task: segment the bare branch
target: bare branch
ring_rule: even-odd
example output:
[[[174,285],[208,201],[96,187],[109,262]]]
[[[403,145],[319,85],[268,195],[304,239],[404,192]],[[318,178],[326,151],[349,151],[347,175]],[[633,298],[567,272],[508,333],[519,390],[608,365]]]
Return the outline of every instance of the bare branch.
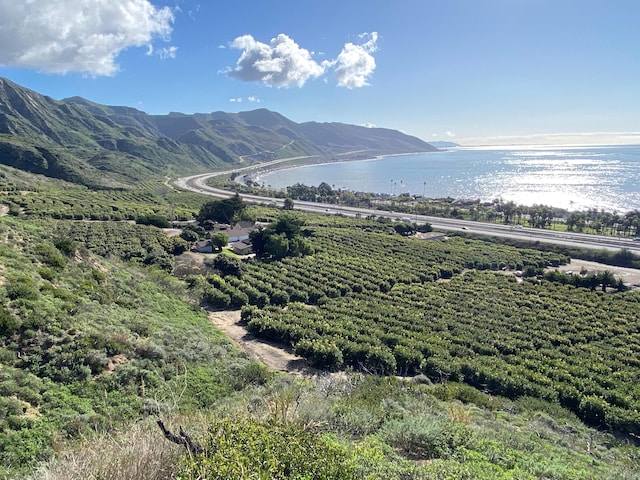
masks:
[[[157,419],[157,423],[159,427],[162,431],[166,439],[176,444],[185,446],[190,453],[197,454],[204,453],[204,449],[199,443],[192,441],[190,437],[184,431],[181,426],[179,430],[179,435],[177,435],[168,430],[161,419]]]

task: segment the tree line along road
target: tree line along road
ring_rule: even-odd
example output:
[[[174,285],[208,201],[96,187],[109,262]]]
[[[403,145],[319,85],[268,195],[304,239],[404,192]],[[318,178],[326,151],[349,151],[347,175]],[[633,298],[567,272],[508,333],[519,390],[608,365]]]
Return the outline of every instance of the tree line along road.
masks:
[[[602,249],[613,250],[627,249],[634,254],[640,255],[640,243],[628,238],[621,238],[571,232],[560,232],[549,230],[529,228],[513,229],[512,226],[471,221],[411,214],[410,219],[418,224],[429,223],[435,229],[447,231],[463,231],[471,233],[545,243],[549,243],[578,248]],[[295,201],[294,208],[298,210],[318,213],[333,214],[342,214],[348,216],[366,216],[371,215],[382,216],[395,220],[409,219],[408,213],[400,213],[363,208],[302,201]],[[254,169],[258,166],[253,165],[226,171],[207,173],[178,178],[174,183],[177,187],[195,192],[220,198],[225,198],[235,195],[236,192],[215,188],[206,184],[207,178]],[[274,203],[281,207],[285,199],[245,194],[241,196],[243,200],[249,203]],[[295,157],[268,162],[259,165],[260,168],[282,162],[312,157]]]

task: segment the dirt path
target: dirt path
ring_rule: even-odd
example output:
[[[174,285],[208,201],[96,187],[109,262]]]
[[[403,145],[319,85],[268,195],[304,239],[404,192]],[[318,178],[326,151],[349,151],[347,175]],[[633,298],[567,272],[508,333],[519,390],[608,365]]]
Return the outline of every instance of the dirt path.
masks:
[[[244,327],[239,324],[240,320],[240,311],[216,311],[208,313],[210,321],[236,343],[241,348],[248,353],[250,357],[263,363],[273,369],[289,373],[294,375],[307,376],[318,375],[318,371],[307,366],[304,359],[295,355],[282,345],[264,341],[259,339],[248,333]]]
[[[570,263],[566,265],[562,265],[556,268],[562,272],[572,271],[577,274],[583,269],[590,273],[600,273],[607,270],[613,273],[616,278],[622,278],[625,283],[632,286],[640,286],[640,270],[636,269],[613,266],[595,262],[577,259],[572,259]]]

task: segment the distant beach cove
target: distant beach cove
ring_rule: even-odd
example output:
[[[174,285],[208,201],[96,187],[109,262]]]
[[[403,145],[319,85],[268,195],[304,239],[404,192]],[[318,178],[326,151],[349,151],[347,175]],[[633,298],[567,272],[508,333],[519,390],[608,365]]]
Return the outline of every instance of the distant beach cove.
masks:
[[[439,152],[387,156],[370,159],[288,167],[254,174],[252,179],[262,186],[280,189],[298,183],[311,186],[325,182],[337,189],[393,195],[405,193],[433,198],[447,197],[488,201],[498,198],[524,205],[542,204],[569,210],[585,210],[590,209],[623,212],[640,209],[640,145],[619,146],[536,146],[473,148],[457,148]]]

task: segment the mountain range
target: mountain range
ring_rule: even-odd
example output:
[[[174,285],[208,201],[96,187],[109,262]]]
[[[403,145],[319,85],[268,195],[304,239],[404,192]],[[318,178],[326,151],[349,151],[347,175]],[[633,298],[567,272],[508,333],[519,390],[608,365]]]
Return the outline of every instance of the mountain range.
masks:
[[[215,112],[211,113],[151,115],[131,107],[101,105],[80,97],[57,100],[21,86],[7,79],[0,78],[0,163],[23,170],[65,180],[95,188],[126,188],[142,181],[163,176],[177,176],[257,163],[272,159],[299,156],[316,156],[329,158],[353,152],[368,156],[434,151],[435,147],[415,137],[390,129],[365,127],[340,123],[294,122],[278,113],[264,109],[235,113]]]

